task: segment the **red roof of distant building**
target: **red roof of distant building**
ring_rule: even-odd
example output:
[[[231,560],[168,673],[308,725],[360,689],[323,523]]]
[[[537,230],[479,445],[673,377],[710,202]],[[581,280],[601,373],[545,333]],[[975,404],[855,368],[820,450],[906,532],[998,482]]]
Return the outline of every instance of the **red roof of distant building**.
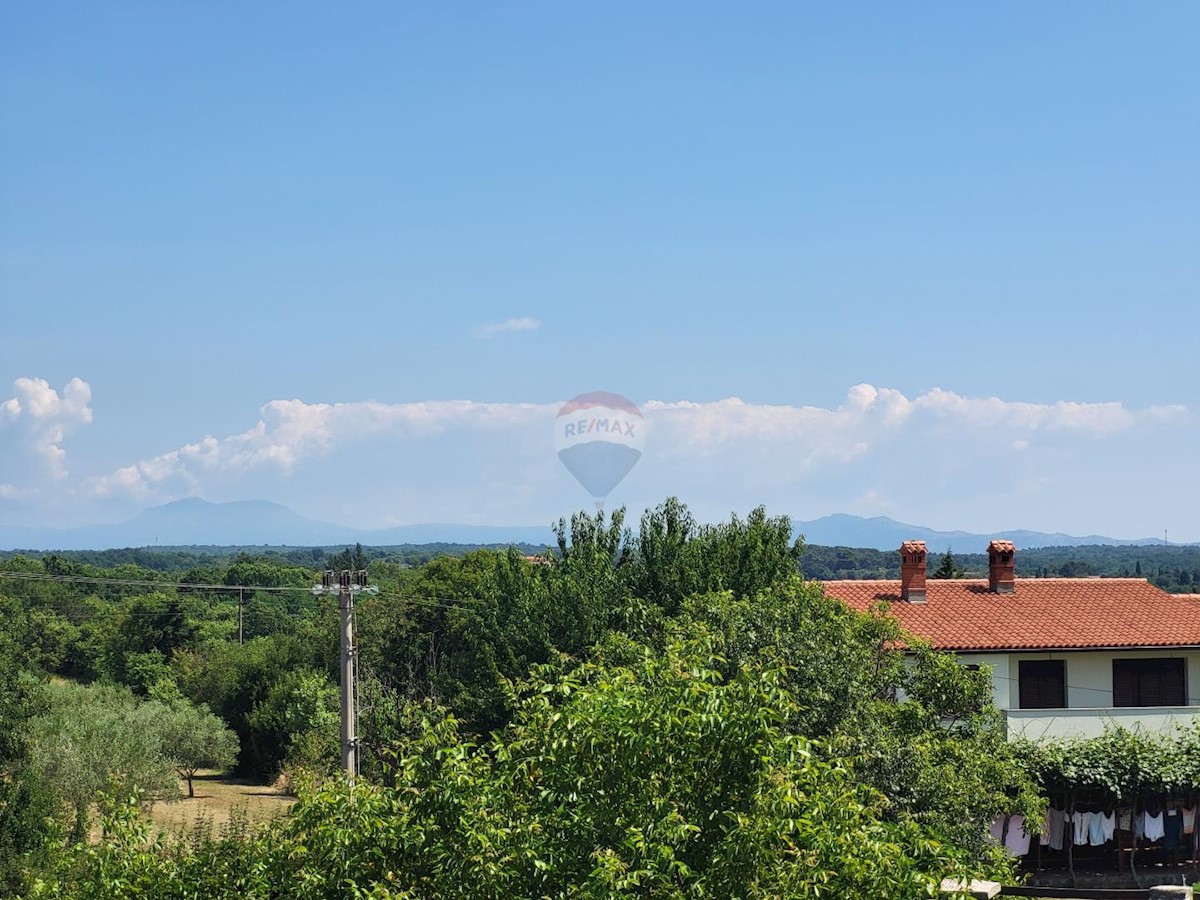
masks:
[[[909,603],[900,598],[900,581],[824,581],[825,593],[860,611],[868,611],[881,602],[889,603],[889,611],[908,632],[931,643],[936,649],[965,651],[1200,646],[1200,594],[1192,600],[1168,593],[1139,578],[1049,578],[1045,579],[1017,579],[1014,592],[1005,594],[990,593],[987,580],[927,580],[924,603]]]

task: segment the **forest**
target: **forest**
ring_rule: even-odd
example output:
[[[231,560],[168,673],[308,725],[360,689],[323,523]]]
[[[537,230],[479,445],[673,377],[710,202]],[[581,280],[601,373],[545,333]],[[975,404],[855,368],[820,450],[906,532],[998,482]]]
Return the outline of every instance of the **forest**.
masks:
[[[1003,737],[986,677],[900,633],[892,618],[851,612],[805,576],[817,550],[792,539],[789,522],[760,508],[717,525],[700,526],[681,502],[669,498],[630,528],[621,509],[559,522],[556,545],[532,560],[521,548],[485,548],[421,558],[359,547],[253,555],[188,550],[7,556],[0,566],[0,893],[32,897],[538,898],[543,897],[926,897],[945,876],[1013,876],[1012,863],[985,836],[997,814],[1042,815],[1044,774]],[[300,796],[291,814],[269,824],[176,835],[161,832],[143,815],[148,801],[186,794],[198,769],[225,769],[266,782],[285,776]],[[309,591],[323,569],[364,568],[380,592],[357,603],[362,777],[351,787],[339,776],[337,599]]]
[[[1144,577],[1157,586],[1171,593],[1200,593],[1200,545],[1157,545],[1135,546],[1087,545],[1069,547],[1017,548],[1017,577]],[[805,545],[800,564],[805,576],[822,580],[899,578],[899,557],[895,551],[881,551],[870,549]],[[987,553],[961,553],[951,550],[957,577],[987,578],[988,569]],[[930,558],[931,571],[940,558],[940,554]]]
[[[1127,546],[1095,545],[1018,549],[1017,570],[1019,577],[1143,577],[1170,593],[1200,593],[1200,544]],[[96,551],[62,551],[53,555],[68,561],[105,569],[127,564],[163,573],[224,570],[239,559],[250,558],[283,566],[335,567],[354,551],[343,547],[227,547],[192,547],[132,548]],[[798,566],[805,577],[821,580],[899,578],[897,551],[815,545],[802,542]],[[506,551],[510,545],[471,545],[436,543],[358,548],[364,559],[418,567],[442,556],[462,556],[477,550]],[[987,554],[951,551],[959,577],[987,577]],[[556,548],[516,543],[514,547],[523,555],[536,555]],[[0,562],[22,555],[42,558],[44,554],[18,551],[0,551]]]

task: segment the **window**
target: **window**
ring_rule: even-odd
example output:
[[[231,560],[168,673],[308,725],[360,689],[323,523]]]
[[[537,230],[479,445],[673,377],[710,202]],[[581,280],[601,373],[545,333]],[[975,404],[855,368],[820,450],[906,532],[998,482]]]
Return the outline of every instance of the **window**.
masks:
[[[1172,706],[1187,706],[1186,675],[1185,661],[1181,658],[1168,659],[1118,659],[1113,661],[1113,707]]]
[[[1025,660],[1019,662],[1019,709],[1063,708],[1067,707],[1066,698],[1065,662],[1061,660]]]

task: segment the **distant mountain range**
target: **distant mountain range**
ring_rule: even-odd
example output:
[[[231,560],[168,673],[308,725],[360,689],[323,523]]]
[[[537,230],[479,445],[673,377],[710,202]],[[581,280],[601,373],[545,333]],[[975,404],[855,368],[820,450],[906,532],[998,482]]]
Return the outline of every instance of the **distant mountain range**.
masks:
[[[354,529],[304,517],[282,505],[262,500],[216,503],[190,498],[147,509],[124,522],[65,529],[0,526],[0,549],[63,550],[98,550],[128,547],[161,546],[337,546],[359,542],[371,546],[442,543],[471,544],[525,543],[540,546],[555,542],[549,524],[501,526],[458,524],[418,524],[371,530]],[[943,531],[904,523],[885,517],[864,518],[840,513],[809,521],[793,520],[793,530],[811,544],[895,550],[904,539],[925,540],[932,553],[952,548],[959,553],[983,552],[990,538],[1001,537],[1014,541],[1019,548],[1099,544],[1116,545],[1147,545],[1163,543],[1158,539],[1124,540],[1098,535],[1077,536],[1021,530],[982,534],[959,531]]]
[[[439,543],[486,544],[526,543],[544,546],[555,541],[550,526],[498,526],[459,524],[414,524],[374,530],[355,529],[304,517],[285,506],[262,500],[213,503],[197,498],[187,498],[147,509],[124,522],[62,529],[0,526],[0,549],[91,550],[152,546],[339,546],[358,542],[373,546]]]
[[[942,553],[949,549],[962,553],[984,553],[991,539],[1001,538],[1013,541],[1018,548],[1097,545],[1136,546],[1162,544],[1162,539],[1149,538],[1128,540],[1098,535],[1077,536],[1061,533],[1047,533],[1022,529],[984,534],[961,531],[940,531],[927,527],[903,523],[887,517],[866,518],[842,514],[834,514],[810,521],[792,521],[794,533],[805,535],[806,542],[816,545],[895,550],[903,540],[924,540],[931,552]]]

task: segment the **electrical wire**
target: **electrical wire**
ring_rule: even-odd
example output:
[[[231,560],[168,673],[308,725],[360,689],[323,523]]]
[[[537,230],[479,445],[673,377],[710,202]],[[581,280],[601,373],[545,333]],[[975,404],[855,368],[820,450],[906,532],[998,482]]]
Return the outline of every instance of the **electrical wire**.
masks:
[[[0,581],[5,578],[33,583],[74,583],[115,587],[146,587],[218,592],[234,592],[241,591],[273,593],[295,593],[312,594],[312,587],[294,586],[268,586],[213,584],[114,578],[91,576],[64,575],[45,573],[13,572],[0,570]],[[426,595],[384,591],[373,595],[383,599],[402,600],[414,605],[434,608],[457,609],[468,603],[488,603],[488,599],[473,597],[448,598]]]
[[[119,587],[149,587],[218,592],[242,591],[272,593],[297,593],[312,594],[312,588],[299,586],[266,586],[213,584],[114,578],[94,576],[63,575],[48,573],[14,572],[0,570],[0,579],[6,578],[31,582],[74,583]],[[471,597],[449,598],[392,591],[381,591],[370,596],[381,600],[400,601],[419,607],[448,610],[463,609],[465,604],[490,602],[485,598]],[[98,614],[157,615],[156,610],[123,610],[119,607],[110,606],[102,609],[89,611],[89,618]],[[1068,690],[1103,692],[1099,689],[1065,682],[1064,688]],[[1004,676],[993,673],[991,678],[1019,683],[1019,676]],[[1200,703],[1200,698],[1188,697],[1189,705]]]

